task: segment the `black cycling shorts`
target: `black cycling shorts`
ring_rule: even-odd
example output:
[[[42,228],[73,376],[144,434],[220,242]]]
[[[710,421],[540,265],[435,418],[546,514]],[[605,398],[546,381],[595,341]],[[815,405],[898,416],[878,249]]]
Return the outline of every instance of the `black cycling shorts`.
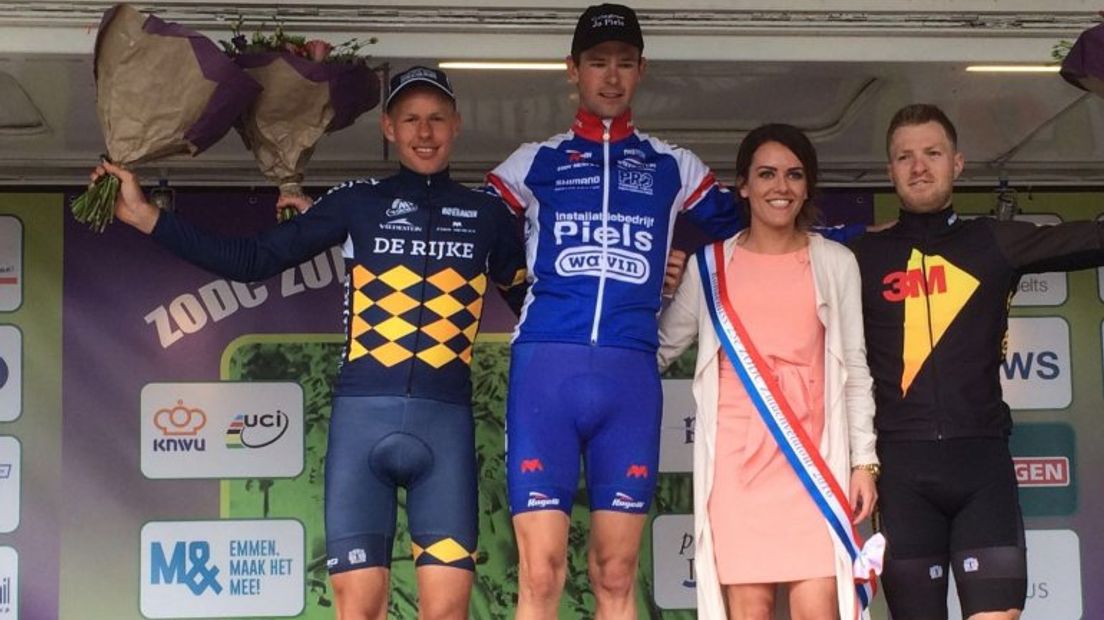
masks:
[[[891,614],[895,620],[938,620],[947,618],[948,566],[953,570],[964,617],[985,611],[1024,609],[1027,581],[1024,529],[1018,498],[1018,488],[1007,441],[999,438],[973,438],[932,441],[879,441],[878,452],[883,472],[878,484],[882,529],[887,541],[886,565],[882,580]]]
[[[331,574],[368,567],[389,567],[396,528],[398,486],[406,488],[406,508],[415,566],[442,565],[474,570],[478,526],[476,472],[473,420],[470,407],[425,399],[383,396],[379,397],[335,397],[331,414],[325,474],[325,513],[328,568]]]

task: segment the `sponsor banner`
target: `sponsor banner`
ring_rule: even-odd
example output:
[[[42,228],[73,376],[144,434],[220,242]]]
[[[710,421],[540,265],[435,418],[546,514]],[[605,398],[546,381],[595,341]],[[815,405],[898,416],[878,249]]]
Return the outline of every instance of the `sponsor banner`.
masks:
[[[690,473],[693,469],[693,451],[695,412],[695,405],[691,391],[692,379],[667,379],[662,381],[663,403],[660,444],[659,472],[664,473]]]
[[[1078,506],[1076,439],[1073,427],[1064,423],[1022,423],[1016,425],[1015,432],[1011,435],[1009,444],[1019,487],[1019,496],[1023,514],[1028,517],[1045,516],[1063,516],[1075,514]]]
[[[304,530],[301,523],[294,520],[225,520],[217,521],[153,522],[144,525],[141,534],[140,611],[147,618],[280,617],[300,615],[305,605],[304,561],[305,557]]]
[[[0,533],[6,533],[14,531],[19,525],[20,520],[21,500],[21,444],[17,438],[10,436],[0,436]]]
[[[657,606],[663,609],[687,609],[696,608],[696,581],[694,559],[693,514],[664,514],[656,517],[652,522],[652,542],[654,599]]]
[[[0,217],[0,312],[8,312],[16,310],[22,305],[23,293],[23,229],[22,222],[16,217],[5,215]]]
[[[19,598],[18,554],[13,547],[2,546],[0,550],[0,620],[17,620],[19,616],[18,604]]]
[[[22,414],[22,333],[17,327],[10,325],[0,325],[0,422],[6,422],[15,420]]]
[[[1027,599],[1021,620],[1081,620],[1083,616],[1081,573],[1081,553],[1078,535],[1073,530],[1027,530],[1026,535],[1028,574]],[[962,620],[961,608],[955,590],[952,571],[951,584],[948,598],[949,620]]]
[[[1000,378],[1005,402],[1013,409],[1063,409],[1070,405],[1072,397],[1069,326],[1065,319],[1060,317],[1009,318],[1007,347],[1000,371]]]
[[[202,478],[295,477],[302,471],[304,446],[303,395],[301,387],[296,383],[213,382],[209,383],[149,383],[141,391],[141,470],[148,478]]]

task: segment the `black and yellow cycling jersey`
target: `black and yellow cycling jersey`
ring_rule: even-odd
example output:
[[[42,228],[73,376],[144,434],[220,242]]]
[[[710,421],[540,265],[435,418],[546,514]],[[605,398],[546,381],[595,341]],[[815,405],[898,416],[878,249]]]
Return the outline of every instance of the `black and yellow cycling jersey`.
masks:
[[[508,291],[507,300],[517,309],[525,277],[525,256],[518,224],[506,205],[494,197],[467,188],[451,180],[447,171],[424,176],[403,167],[396,175],[380,180],[353,180],[332,189],[305,213],[253,237],[223,238],[201,232],[170,213],[161,213],[152,237],[186,260],[220,275],[240,281],[254,281],[269,277],[340,243],[345,261],[345,320],[347,340],[340,374],[334,390],[336,396],[408,396],[468,405],[471,397],[470,360],[489,281]]]
[[[1094,222],[1072,222],[1049,226],[988,218],[962,219],[949,207],[937,213],[917,214],[901,211],[898,224],[884,231],[865,235],[850,243],[861,268],[867,360],[875,383],[876,425],[879,441],[1008,436],[1012,426],[1010,411],[1003,401],[998,372],[1005,352],[1010,301],[1022,274],[1083,269],[1104,264],[1104,239],[1101,226]]]

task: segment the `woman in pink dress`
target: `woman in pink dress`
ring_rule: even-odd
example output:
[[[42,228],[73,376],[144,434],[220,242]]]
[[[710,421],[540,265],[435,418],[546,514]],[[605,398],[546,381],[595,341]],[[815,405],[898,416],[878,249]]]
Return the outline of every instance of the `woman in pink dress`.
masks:
[[[874,479],[878,472],[873,425],[874,406],[865,355],[858,267],[849,249],[807,231],[818,215],[811,199],[817,181],[816,151],[805,135],[790,125],[770,124],[754,129],[743,141],[737,156],[738,190],[750,205],[750,227],[723,243],[726,297],[767,367],[759,370],[774,377],[780,392],[849,501],[856,524],[870,515],[876,500]],[[664,367],[698,338],[699,344],[693,390],[697,404],[694,471],[697,590],[699,618],[770,619],[780,584],[787,586],[792,619],[855,618],[857,607],[850,556],[833,537],[825,519],[762,420],[720,344],[707,308],[695,256],[660,324],[660,363]]]

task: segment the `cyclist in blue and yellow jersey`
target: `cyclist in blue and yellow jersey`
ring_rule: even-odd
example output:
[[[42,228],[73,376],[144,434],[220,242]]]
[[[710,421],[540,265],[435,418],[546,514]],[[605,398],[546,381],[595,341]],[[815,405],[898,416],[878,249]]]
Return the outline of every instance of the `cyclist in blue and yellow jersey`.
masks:
[[[266,278],[340,243],[346,263],[345,302],[347,338],[334,395],[326,465],[325,508],[328,566],[335,591],[338,616],[344,620],[385,619],[396,511],[396,487],[405,487],[422,618],[467,619],[477,540],[477,499],[470,371],[472,348],[489,279],[519,303],[526,269],[521,237],[510,210],[497,199],[450,180],[447,163],[461,124],[452,89],[444,72],[419,66],[394,76],[380,124],[385,138],[395,146],[402,164],[396,175],[380,180],[356,179],[334,188],[306,213],[252,238],[222,239],[197,230],[179,218],[149,205],[133,174],[105,163],[93,176],[112,173],[123,181],[115,214],[188,261],[226,277],[247,281]]]

